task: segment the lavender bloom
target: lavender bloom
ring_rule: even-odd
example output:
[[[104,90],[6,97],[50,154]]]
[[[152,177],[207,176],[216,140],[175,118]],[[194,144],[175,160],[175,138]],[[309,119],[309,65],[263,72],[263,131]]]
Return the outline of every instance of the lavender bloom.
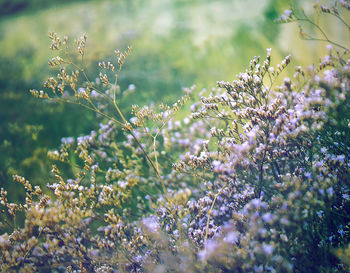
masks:
[[[142,219],[142,223],[143,225],[149,232],[154,233],[158,232],[160,229],[159,223],[156,217],[154,216],[150,216],[146,218],[144,218]]]

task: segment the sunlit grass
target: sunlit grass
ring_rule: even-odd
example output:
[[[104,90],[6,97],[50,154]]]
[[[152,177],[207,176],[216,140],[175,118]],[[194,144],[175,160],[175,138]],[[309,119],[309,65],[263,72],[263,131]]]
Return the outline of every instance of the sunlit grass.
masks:
[[[89,53],[87,60],[97,60],[107,53],[130,44],[134,47],[133,58],[137,61],[140,57],[145,60],[145,67],[152,79],[154,60],[156,56],[164,66],[190,74],[187,80],[179,81],[179,85],[201,81],[203,85],[214,84],[218,76],[229,77],[245,65],[242,61],[241,50],[236,49],[243,46],[249,52],[249,48],[264,48],[258,38],[255,44],[243,44],[248,41],[235,36],[240,30],[242,25],[248,25],[248,36],[255,37],[257,33],[251,30],[263,19],[261,15],[267,1],[261,1],[252,8],[253,2],[248,0],[245,4],[228,1],[220,3],[212,2],[198,3],[194,1],[189,3],[178,4],[179,1],[151,1],[146,3],[139,1],[130,7],[130,3],[122,2],[117,3],[106,1],[99,1],[66,5],[11,18],[2,21],[0,27],[2,31],[0,46],[2,55],[13,57],[15,62],[17,53],[27,49],[33,49],[33,57],[24,61],[29,63],[31,68],[25,77],[30,77],[40,69],[46,61],[49,51],[46,46],[48,30],[66,34],[73,38],[87,32],[89,37],[88,41]],[[169,80],[177,82],[176,75],[171,75]],[[137,72],[139,68],[130,66],[129,70]],[[161,72],[161,77],[170,77]]]

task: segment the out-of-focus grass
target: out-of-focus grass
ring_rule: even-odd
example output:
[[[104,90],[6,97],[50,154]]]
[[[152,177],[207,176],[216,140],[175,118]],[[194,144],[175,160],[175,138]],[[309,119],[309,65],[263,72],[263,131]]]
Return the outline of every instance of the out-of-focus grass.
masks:
[[[135,48],[122,77],[143,85],[138,87],[142,100],[146,102],[151,90],[157,94],[154,98],[161,98],[185,86],[196,84],[202,87],[215,84],[216,80],[230,80],[239,72],[245,69],[246,65],[254,55],[263,55],[266,47],[273,47],[274,60],[280,60],[285,53],[293,53],[297,63],[312,63],[319,54],[319,45],[315,46],[311,43],[298,40],[296,26],[282,26],[282,31],[276,34],[276,43],[271,43],[269,30],[261,27],[269,18],[264,17],[268,9],[280,9],[288,7],[287,3],[282,4],[275,1],[185,1],[155,0],[149,1],[134,0],[130,1],[101,1],[81,2],[52,7],[47,9],[8,18],[0,23],[0,41],[1,55],[13,58],[13,62],[20,62],[24,69],[22,77],[26,80],[36,77],[43,79],[47,74],[45,64],[49,55],[47,34],[50,30],[75,38],[84,33],[88,33],[88,60],[95,62],[117,48],[123,48],[130,44]],[[33,51],[31,57],[17,58],[18,53],[29,49]]]
[[[34,50],[32,58],[23,61],[28,68],[24,77],[29,78],[38,73],[44,76],[43,65],[49,56],[47,33],[52,30],[74,38],[86,32],[89,36],[88,47],[88,58],[95,60],[117,48],[123,48],[128,44],[132,44],[134,51],[130,62],[143,64],[136,67],[130,65],[129,69],[142,77],[147,77],[149,72],[149,82],[156,80],[152,76],[167,78],[172,77],[173,83],[177,81],[181,84],[191,84],[199,80],[205,85],[214,83],[220,77],[230,76],[244,67],[245,57],[261,53],[264,46],[261,42],[258,26],[263,20],[263,11],[268,1],[247,1],[243,4],[239,1],[139,1],[102,1],[70,4],[20,16],[15,16],[1,22],[1,35],[0,46],[2,55],[11,56],[15,59],[18,52],[30,47]],[[186,79],[177,79],[176,75],[166,75],[168,69],[175,71],[190,72]]]

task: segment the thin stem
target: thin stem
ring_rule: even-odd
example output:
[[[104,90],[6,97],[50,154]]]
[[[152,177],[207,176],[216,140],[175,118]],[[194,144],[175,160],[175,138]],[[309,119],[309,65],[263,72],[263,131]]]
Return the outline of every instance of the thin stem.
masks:
[[[157,168],[154,164],[154,163],[149,156],[147,152],[146,152],[141,144],[138,139],[132,131],[133,130],[128,129],[130,133],[144,154],[147,160],[155,171],[158,178],[160,179],[163,190],[166,196],[167,200],[171,200],[170,199],[165,186],[164,181],[161,176]]]
[[[264,153],[261,163],[259,167],[259,182],[256,195],[256,198],[260,198],[261,196],[261,194],[264,184],[263,174],[264,170],[263,168],[264,164],[267,151],[265,149]]]
[[[295,18],[299,21],[305,21],[309,23],[318,29],[321,33],[324,38],[325,39],[314,38],[310,36],[310,38],[304,38],[304,40],[311,40],[320,41],[324,41],[328,42],[345,50],[347,50],[349,49],[335,42],[331,41],[321,27],[317,24],[307,17],[305,13],[303,13],[305,17],[306,18]]]
[[[14,229],[14,226],[9,222],[5,219],[3,221],[12,229]]]
[[[113,104],[117,111],[119,115],[122,119],[125,124],[127,124],[127,121],[124,116],[116,102],[116,95],[118,80],[120,72],[122,68],[122,63],[119,67],[118,71],[115,76],[115,82],[113,88]]]
[[[350,27],[346,22],[341,16],[337,14],[331,13],[331,15],[332,15],[339,19],[348,29],[349,31],[350,29]]]
[[[114,121],[116,123],[126,129],[126,126],[122,123],[114,118],[104,113],[97,109],[95,109],[87,105],[83,104],[79,102],[75,102],[70,100],[66,100],[59,98],[58,98],[51,99],[55,101],[70,103],[73,104],[78,105],[87,109],[91,111],[94,111],[103,116]]]
[[[316,38],[310,36],[310,38],[302,38],[305,40],[312,41],[316,41],[327,42],[341,48],[345,50],[349,50],[349,49],[339,44],[328,39],[324,39]]]
[[[157,169],[159,170],[158,159],[158,157],[156,153],[156,140],[159,134],[164,127],[170,120],[170,119],[174,117],[175,114],[173,112],[171,116],[170,114],[169,116],[158,129],[156,134],[157,135],[153,136],[153,149],[155,157],[155,161]]]
[[[308,22],[319,30],[325,39],[329,40],[328,36],[326,34],[322,29],[320,26],[315,23],[305,15],[305,19],[300,18],[296,18],[300,21],[306,21]]]
[[[214,206],[217,198],[219,194],[218,192],[217,194],[215,194],[212,204],[207,214],[208,215],[207,220],[206,228],[205,241],[207,241],[208,233],[209,230],[210,216]]]

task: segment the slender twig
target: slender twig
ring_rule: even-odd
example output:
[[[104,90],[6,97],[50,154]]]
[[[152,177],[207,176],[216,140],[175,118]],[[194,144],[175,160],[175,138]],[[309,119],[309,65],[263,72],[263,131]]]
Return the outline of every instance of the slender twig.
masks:
[[[206,232],[205,237],[205,241],[207,241],[209,228],[210,218],[211,213],[215,204],[217,198],[220,193],[220,191],[216,194],[215,194],[212,204],[207,214],[208,215],[207,217]]]
[[[326,42],[332,44],[345,50],[349,50],[349,49],[339,44],[328,39],[315,38],[311,36],[308,38],[303,38],[303,40],[312,41],[317,41]]]
[[[348,24],[347,23],[341,16],[337,14],[331,13],[331,15],[332,15],[339,19],[348,29],[349,31],[350,29],[350,25]]]
[[[5,219],[3,221],[12,229],[14,229],[14,226],[9,222]]]
[[[345,50],[347,50],[349,49],[337,43],[330,40],[327,35],[321,27],[310,19],[303,11],[303,14],[305,18],[300,18],[296,17],[296,20],[299,21],[305,21],[309,23],[319,30],[322,35],[324,38],[325,39],[314,38],[310,36],[310,38],[304,38],[304,40],[324,41],[325,41],[341,48]]]

